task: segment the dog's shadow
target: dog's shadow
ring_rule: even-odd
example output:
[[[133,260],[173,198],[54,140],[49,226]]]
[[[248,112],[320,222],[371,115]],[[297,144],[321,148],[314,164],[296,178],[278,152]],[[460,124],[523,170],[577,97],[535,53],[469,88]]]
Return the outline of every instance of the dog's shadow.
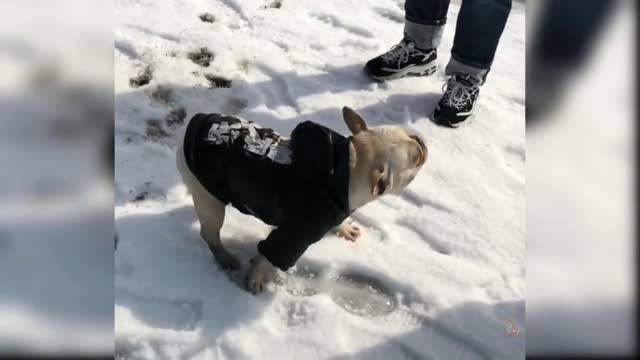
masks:
[[[231,329],[261,317],[263,311],[272,300],[273,295],[267,292],[255,297],[241,287],[241,280],[247,270],[251,249],[255,252],[255,239],[239,237],[232,241],[235,245],[232,251],[238,252],[244,267],[232,275],[219,268],[194,223],[197,219],[193,206],[185,206],[161,213],[123,216],[116,219],[119,240],[115,253],[115,304],[117,317],[123,324],[116,323],[116,328],[122,329],[116,337],[116,355],[127,357],[140,350],[139,343],[127,336],[127,324],[132,317],[145,328],[178,331],[197,331],[199,340],[184,343],[186,353],[196,354]],[[160,357],[169,356],[164,353],[166,342],[157,342],[156,347],[151,340],[152,350]]]

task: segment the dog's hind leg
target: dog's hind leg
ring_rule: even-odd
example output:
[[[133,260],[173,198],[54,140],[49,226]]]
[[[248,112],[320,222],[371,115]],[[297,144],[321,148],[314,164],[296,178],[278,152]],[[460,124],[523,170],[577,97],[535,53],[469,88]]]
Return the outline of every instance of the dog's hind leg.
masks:
[[[177,166],[179,171],[188,190],[192,196],[196,213],[201,226],[200,232],[202,237],[208,245],[218,264],[225,270],[240,270],[240,261],[225,249],[220,239],[220,230],[223,224],[225,215],[225,204],[209,193],[200,183],[190,170],[186,164],[182,147],[177,150]]]
[[[207,192],[203,193],[200,191],[193,191],[192,195],[196,212],[201,226],[201,235],[209,247],[221,268],[225,270],[240,270],[240,264],[239,260],[225,249],[220,239],[220,230],[223,224],[225,213],[225,205]]]

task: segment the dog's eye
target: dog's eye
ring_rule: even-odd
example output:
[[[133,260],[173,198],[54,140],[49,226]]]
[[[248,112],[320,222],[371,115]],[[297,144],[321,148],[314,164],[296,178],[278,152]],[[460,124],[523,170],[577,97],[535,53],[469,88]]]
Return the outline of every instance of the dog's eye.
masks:
[[[379,196],[383,195],[386,190],[386,184],[382,176],[380,178],[377,183],[376,187],[377,191],[377,195]]]

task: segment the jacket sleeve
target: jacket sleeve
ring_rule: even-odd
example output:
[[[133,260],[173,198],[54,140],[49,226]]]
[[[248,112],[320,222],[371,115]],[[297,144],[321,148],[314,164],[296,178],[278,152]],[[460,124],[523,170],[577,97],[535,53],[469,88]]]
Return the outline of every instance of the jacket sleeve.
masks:
[[[258,243],[258,252],[267,259],[270,263],[283,271],[285,271],[296,263],[310,245],[318,241],[335,226],[332,221],[308,221],[296,219],[288,221],[283,224],[271,232],[265,240]]]

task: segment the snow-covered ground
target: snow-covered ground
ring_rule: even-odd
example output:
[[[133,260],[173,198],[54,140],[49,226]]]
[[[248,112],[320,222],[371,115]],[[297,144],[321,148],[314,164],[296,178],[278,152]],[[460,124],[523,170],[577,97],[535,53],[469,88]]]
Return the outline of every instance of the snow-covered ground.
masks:
[[[523,3],[515,2],[488,81],[482,89],[472,124],[455,130],[439,127],[427,118],[442,93],[443,73],[452,43],[458,6],[452,3],[442,46],[438,73],[429,78],[408,78],[385,83],[373,83],[361,72],[365,61],[395,44],[403,34],[402,0],[281,0],[212,1],[198,0],[117,0],[116,9],[115,55],[115,217],[119,240],[115,258],[115,305],[116,355],[121,358],[284,359],[513,359],[524,358],[524,223],[525,199],[524,150],[524,82],[525,28]],[[424,135],[430,154],[426,167],[404,193],[385,197],[357,211],[354,217],[364,228],[364,236],[354,244],[330,234],[307,251],[296,268],[258,297],[250,295],[236,285],[243,273],[228,275],[218,268],[200,236],[194,210],[176,171],[174,153],[188,119],[199,112],[236,114],[287,135],[300,121],[311,120],[348,133],[339,113],[343,104],[355,108],[373,125],[404,124]],[[247,264],[257,244],[269,231],[268,225],[229,209],[221,240]],[[132,88],[130,80],[141,82],[150,77],[149,84]],[[519,335],[507,336],[510,325],[519,327]]]

